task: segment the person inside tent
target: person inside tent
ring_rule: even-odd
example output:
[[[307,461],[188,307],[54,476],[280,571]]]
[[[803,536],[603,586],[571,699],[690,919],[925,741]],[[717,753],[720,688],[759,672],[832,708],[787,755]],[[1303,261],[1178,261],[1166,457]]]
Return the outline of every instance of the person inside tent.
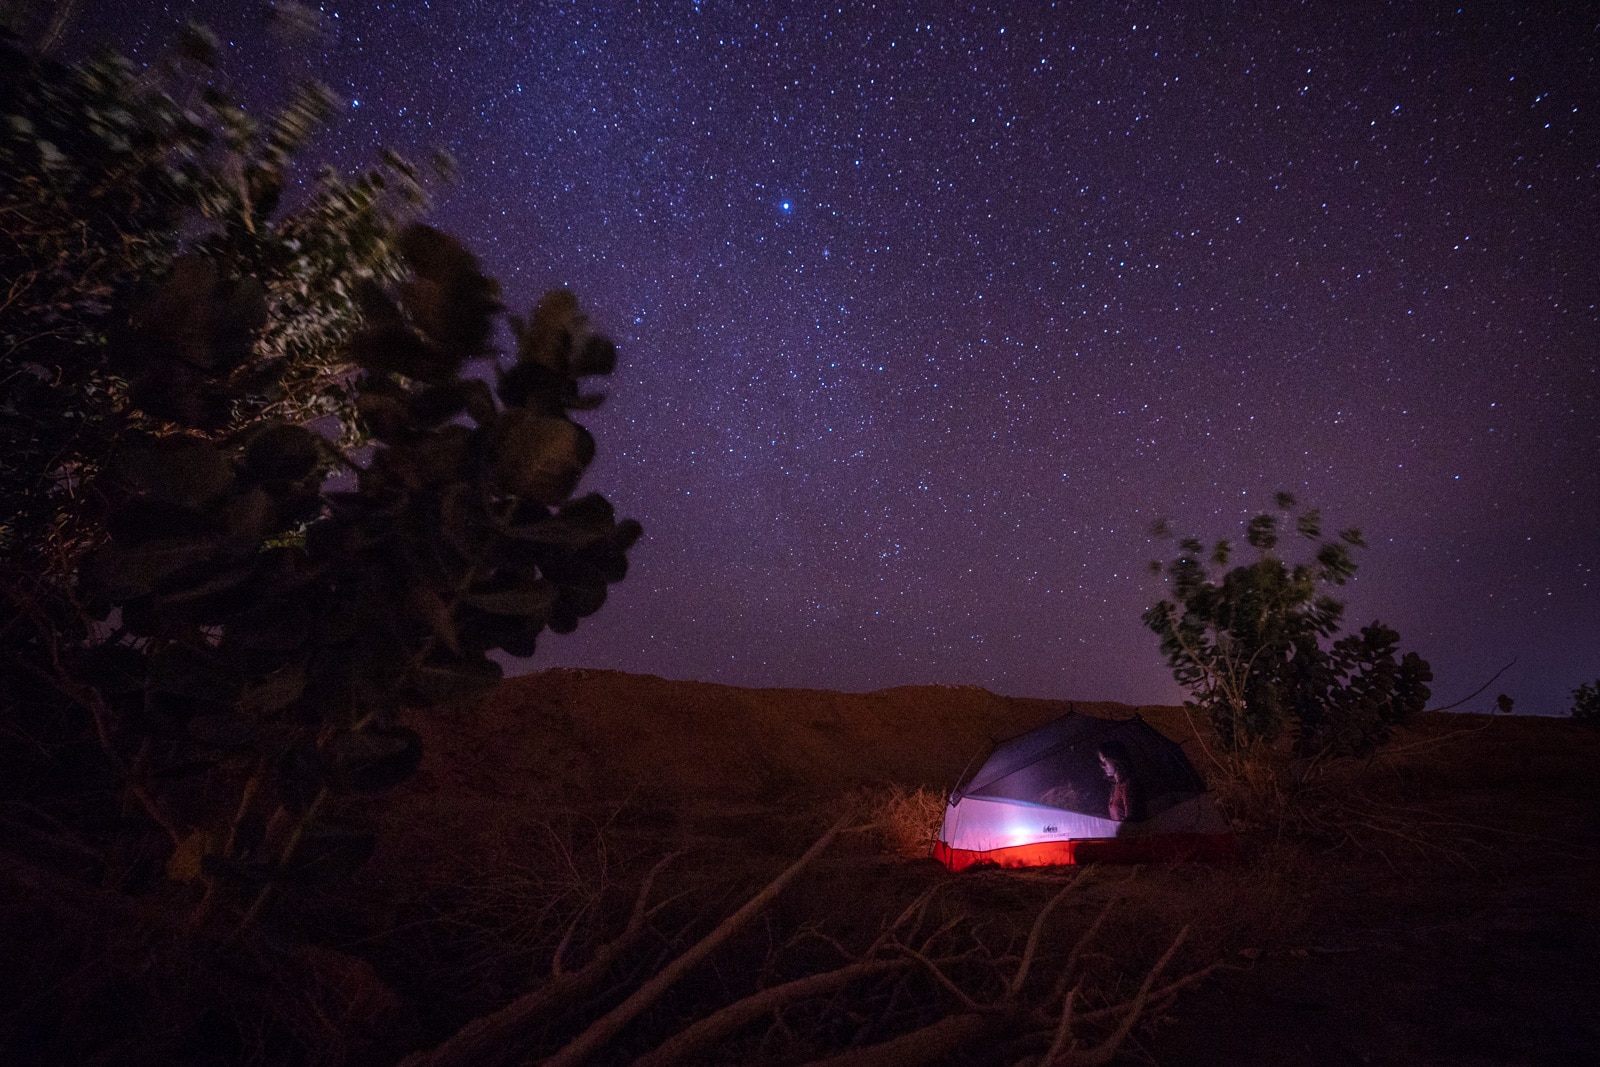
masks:
[[[1097,753],[1103,771],[1111,783],[1111,792],[1108,804],[1108,813],[1110,818],[1117,821],[1138,821],[1144,818],[1142,797],[1131,773],[1131,759],[1125,746],[1119,740],[1111,739],[1101,745]]]

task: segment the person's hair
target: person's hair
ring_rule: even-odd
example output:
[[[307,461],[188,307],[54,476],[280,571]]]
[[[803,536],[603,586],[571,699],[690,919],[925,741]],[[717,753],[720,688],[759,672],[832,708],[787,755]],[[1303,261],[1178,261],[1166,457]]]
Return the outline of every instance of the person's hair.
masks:
[[[1130,754],[1124,744],[1116,739],[1109,739],[1101,744],[1097,751],[1097,755],[1109,762],[1116,771],[1119,778],[1127,778],[1130,767]]]

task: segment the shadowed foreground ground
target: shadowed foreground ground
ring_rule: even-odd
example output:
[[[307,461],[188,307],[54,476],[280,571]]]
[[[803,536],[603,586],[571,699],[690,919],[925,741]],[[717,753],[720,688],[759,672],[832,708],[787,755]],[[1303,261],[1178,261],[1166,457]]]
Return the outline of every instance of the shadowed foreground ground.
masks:
[[[1175,1065],[1253,1063],[1518,1065],[1600,1063],[1600,734],[1560,720],[1439,716],[1418,731],[1475,730],[1408,768],[1397,783],[1411,804],[1455,825],[1429,830],[1428,839],[1450,852],[1435,854],[1368,840],[1321,857],[1314,848],[1313,906],[1290,951],[1265,956],[1252,969],[1223,974],[1179,1006],[1177,1021],[1149,1043],[1155,1062]]]
[[[1397,754],[1373,761],[1362,782],[1411,840],[1356,825],[1344,840],[1288,841],[1261,827],[1246,832],[1246,859],[1232,867],[1141,871],[1137,891],[1146,915],[1196,924],[1193,940],[1230,961],[1197,991],[1186,994],[1124,1054],[1129,1060],[1169,1064],[1558,1064],[1600,1061],[1600,735],[1564,720],[1434,715],[1407,733]],[[480,714],[433,729],[424,770],[409,794],[411,834],[390,844],[411,864],[437,852],[536,863],[550,804],[607,812],[619,831],[661,848],[694,843],[733,866],[739,855],[795,855],[805,847],[809,813],[824,813],[851,789],[885,783],[943,789],[994,739],[1012,736],[1068,710],[1121,717],[1139,712],[1180,741],[1206,767],[1180,709],[1008,699],[966,687],[909,687],[862,695],[800,690],[749,690],[604,672],[556,670],[507,683]],[[863,842],[836,849],[810,887],[832,899],[858,892],[863,908],[951,876],[932,861],[893,861]],[[1005,897],[1006,875],[977,874],[963,891]]]
[[[419,774],[372,809],[382,822],[378,851],[353,881],[303,889],[246,950],[204,962],[165,933],[184,887],[153,876],[144,895],[124,895],[73,872],[85,864],[6,861],[0,874],[0,1063],[290,1064],[389,1067],[547,983],[558,943],[572,939],[568,962],[602,958],[599,984],[518,1033],[519,1049],[499,1062],[532,1063],[558,1050],[792,863],[831,824],[938,810],[938,798],[988,746],[1070,711],[1117,717],[1139,713],[1183,744],[1203,773],[1216,773],[1180,709],[1008,699],[972,687],[908,687],[866,694],[743,689],[597,671],[552,670],[505,683],[479,708],[457,708],[420,721],[427,749]],[[1235,791],[1244,855],[1236,864],[952,875],[928,857],[898,855],[880,831],[844,833],[746,926],[586,1061],[600,1067],[628,1064],[730,1003],[878,950],[895,916],[928,893],[926,909],[885,954],[906,968],[753,1018],[683,1063],[785,1067],[880,1043],[960,1015],[963,1000],[993,1009],[1020,968],[1021,947],[1048,900],[1064,894],[1039,931],[1037,965],[1006,1023],[946,1063],[1010,1067],[1047,1048],[1069,981],[1082,993],[1083,1041],[1104,1041],[1154,963],[1187,931],[1162,981],[1205,971],[1198,984],[1157,999],[1122,1045],[1118,1062],[1164,1065],[1600,1064],[1600,732],[1563,720],[1431,715],[1366,764],[1342,765],[1317,804],[1287,809]],[[644,873],[667,853],[680,853],[655,884],[649,929],[614,958],[598,950],[624,928]],[[915,944],[936,956],[946,983],[909,962]],[[931,806],[900,804],[919,787]]]

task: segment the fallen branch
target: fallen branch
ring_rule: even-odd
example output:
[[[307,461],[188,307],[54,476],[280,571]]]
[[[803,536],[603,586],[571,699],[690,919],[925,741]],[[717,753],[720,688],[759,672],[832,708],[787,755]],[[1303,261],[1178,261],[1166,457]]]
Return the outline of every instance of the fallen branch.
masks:
[[[556,951],[549,980],[495,1012],[474,1019],[436,1049],[411,1053],[398,1067],[494,1067],[520,1059],[529,1053],[528,1045],[534,1025],[554,1012],[594,994],[618,959],[637,941],[654,909],[647,907],[654,881],[663,869],[682,853],[674,852],[660,859],[642,880],[626,928],[614,938],[599,947],[589,961],[577,970],[567,970],[563,959],[571,929]]]
[[[810,1063],[805,1067],[915,1067],[942,1059],[977,1041],[988,1034],[1000,1032],[1011,1021],[1007,1015],[995,1012],[961,1012],[941,1019],[934,1023],[878,1044],[853,1050]]]
[[[1161,1003],[1186,988],[1200,981],[1222,966],[1224,961],[1217,961],[1207,966],[1171,982],[1152,992],[1148,999],[1148,1003]],[[1112,1018],[1131,1009],[1132,1001],[1113,1005],[1078,1015],[1078,1021],[1097,1022]]]
[[[1026,1014],[1019,1001],[1037,955],[1037,950],[1047,918],[1071,890],[1089,880],[1086,872],[1066,884],[1039,912],[1030,929],[1020,961],[999,1002],[980,1006],[923,953],[904,945],[901,950],[926,968],[935,980],[957,999],[963,1009],[935,1022],[878,1044],[853,1050],[813,1063],[807,1067],[915,1067],[952,1056],[981,1038],[1015,1028]]]
[[[1082,986],[1076,986],[1066,994],[1063,1010],[1050,1047],[1042,1062],[1047,1065],[1055,1062],[1071,1050],[1069,1043],[1074,1033],[1074,1011],[1076,998]]]
[[[1073,946],[1062,969],[1056,986],[1048,1003],[1053,1003],[1060,1000],[1066,992],[1077,964],[1083,953],[1115,906],[1118,902],[1118,898],[1111,898],[1092,923]]]
[[[1116,1030],[1100,1044],[1084,1050],[1065,1044],[1071,1039],[1072,1015],[1075,997],[1069,992],[1063,1012],[1062,1024],[1058,1029],[1050,1050],[1042,1061],[1038,1061],[1038,1067],[1090,1067],[1109,1063],[1142,1015],[1145,1007],[1149,1001],[1154,984],[1188,934],[1189,927],[1185,926],[1146,976],[1135,998],[1122,1008],[1124,1015]]]
[[[1006,991],[1006,1000],[1015,1000],[1020,994],[1030,972],[1046,919],[1071,890],[1081,885],[1093,876],[1087,871],[1075,879],[1067,883],[1040,911],[1031,928],[1025,946],[1024,953],[1014,976]]]
[[[687,1060],[748,1024],[800,1000],[831,993],[859,979],[881,975],[910,966],[908,960],[866,960],[771,987],[737,1001],[698,1021],[635,1061],[633,1067],[669,1067]]]
[[[592,1024],[544,1063],[546,1067],[575,1067],[610,1042],[623,1027],[653,1004],[685,974],[699,964],[767,905],[794,877],[831,844],[834,838],[846,828],[848,818],[837,823],[818,839],[804,855],[697,943],[669,963],[620,1004]]]

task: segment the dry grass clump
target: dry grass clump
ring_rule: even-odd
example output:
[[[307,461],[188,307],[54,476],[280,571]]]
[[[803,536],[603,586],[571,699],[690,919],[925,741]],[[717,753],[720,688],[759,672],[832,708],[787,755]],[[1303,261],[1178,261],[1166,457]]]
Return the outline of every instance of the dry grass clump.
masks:
[[[1481,848],[1483,835],[1497,833],[1493,828],[1455,817],[1421,805],[1413,778],[1416,767],[1438,757],[1441,748],[1471,740],[1481,727],[1403,732],[1368,756],[1294,757],[1285,747],[1260,744],[1231,754],[1213,750],[1205,770],[1208,784],[1234,828],[1282,844],[1299,840],[1332,850],[1346,848],[1387,858],[1390,849],[1470,865],[1469,853]]]
[[[1204,776],[1220,806],[1237,829],[1283,831],[1292,827],[1303,827],[1307,806],[1318,807],[1315,789],[1302,768],[1296,768],[1287,753],[1266,744],[1258,744],[1244,751],[1213,754]]]
[[[910,859],[928,858],[941,829],[946,807],[944,794],[922,787],[910,788],[896,785],[878,791],[864,798],[864,811],[874,825],[885,851],[893,855]]]
[[[1208,784],[1235,828],[1281,843],[1298,840],[1338,845],[1354,844],[1365,848],[1371,831],[1403,838],[1416,837],[1403,823],[1404,808],[1393,801],[1379,805],[1371,795],[1370,760],[1350,757],[1308,760],[1295,758],[1280,747],[1259,744],[1246,750],[1218,755],[1207,769]]]

